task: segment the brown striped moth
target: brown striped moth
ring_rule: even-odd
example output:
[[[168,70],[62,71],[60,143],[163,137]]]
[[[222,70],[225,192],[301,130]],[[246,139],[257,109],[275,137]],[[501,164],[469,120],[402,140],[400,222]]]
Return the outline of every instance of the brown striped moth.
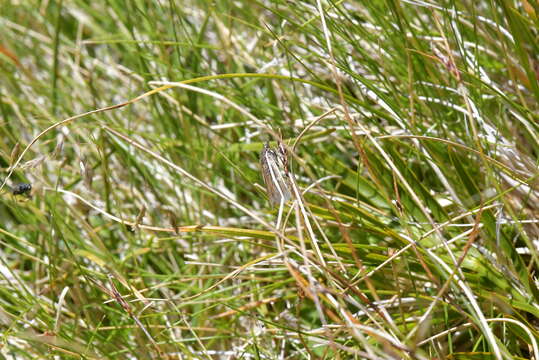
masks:
[[[269,143],[266,143],[260,154],[260,159],[262,174],[266,187],[268,196],[271,204],[275,206],[281,205],[291,198],[291,187],[288,169],[288,161],[286,151],[282,143],[281,142],[277,148],[270,148]]]

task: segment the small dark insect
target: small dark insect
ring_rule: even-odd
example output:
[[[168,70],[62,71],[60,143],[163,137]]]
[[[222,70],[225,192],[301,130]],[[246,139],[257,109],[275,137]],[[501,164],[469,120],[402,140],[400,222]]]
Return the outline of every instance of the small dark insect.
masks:
[[[288,163],[285,150],[281,143],[277,149],[270,148],[268,143],[266,143],[260,155],[260,159],[262,174],[270,201],[273,206],[278,206],[281,202],[285,202],[291,198],[290,183],[288,168]]]
[[[14,185],[12,189],[12,193],[15,195],[19,195],[26,194],[30,192],[32,188],[32,185],[28,183],[20,183],[15,185]]]

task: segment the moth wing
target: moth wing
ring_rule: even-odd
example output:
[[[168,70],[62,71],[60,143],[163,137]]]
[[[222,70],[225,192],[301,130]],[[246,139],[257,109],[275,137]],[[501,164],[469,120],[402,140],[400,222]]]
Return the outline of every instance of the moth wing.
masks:
[[[281,165],[279,161],[278,156],[274,151],[265,146],[261,153],[261,163],[262,173],[270,202],[274,206],[279,205],[281,201],[285,202],[291,198],[291,194],[289,188],[289,182],[279,165]]]

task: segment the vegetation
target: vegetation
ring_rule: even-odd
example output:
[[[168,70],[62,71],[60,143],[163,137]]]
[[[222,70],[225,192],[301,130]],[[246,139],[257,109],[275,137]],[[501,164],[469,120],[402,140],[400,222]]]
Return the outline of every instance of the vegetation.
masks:
[[[0,246],[0,357],[8,359],[52,358],[115,359],[151,358],[192,359],[538,359],[539,171],[539,6],[536,0],[234,1],[8,1],[0,6]],[[276,168],[290,178],[290,201],[274,206],[270,203],[260,170],[260,153],[265,143],[275,149],[282,138],[284,167]]]

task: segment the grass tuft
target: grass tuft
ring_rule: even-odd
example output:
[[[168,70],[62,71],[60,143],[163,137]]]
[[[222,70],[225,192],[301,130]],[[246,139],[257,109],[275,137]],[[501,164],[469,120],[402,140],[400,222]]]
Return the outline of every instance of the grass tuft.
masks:
[[[537,3],[531,0],[471,1],[221,1],[85,1],[7,2],[0,13],[0,196],[0,355],[7,358],[325,359],[539,359],[539,290],[537,281],[539,224],[539,59]],[[259,154],[267,141],[273,148],[282,140],[289,167],[291,201],[272,207],[260,173]]]

